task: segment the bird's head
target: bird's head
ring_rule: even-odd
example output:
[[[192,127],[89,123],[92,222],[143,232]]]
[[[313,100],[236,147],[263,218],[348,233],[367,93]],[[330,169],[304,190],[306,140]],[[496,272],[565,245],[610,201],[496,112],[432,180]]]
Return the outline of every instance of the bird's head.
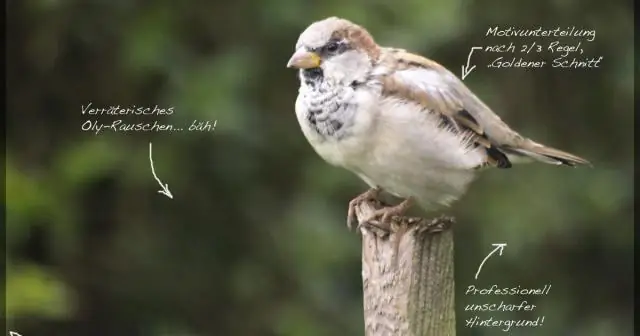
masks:
[[[347,20],[335,17],[330,17],[313,23],[302,32],[296,44],[296,50],[288,62],[287,67],[300,69],[300,74],[302,82],[316,82],[326,80],[336,84],[349,85],[355,82],[364,81],[366,77],[372,70],[380,52],[380,48],[369,33],[363,28]]]

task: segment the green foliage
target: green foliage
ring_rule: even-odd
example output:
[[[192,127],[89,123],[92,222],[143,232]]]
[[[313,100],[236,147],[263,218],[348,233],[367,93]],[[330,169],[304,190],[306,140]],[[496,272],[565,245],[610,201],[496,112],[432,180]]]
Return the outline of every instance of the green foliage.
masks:
[[[7,270],[10,275],[7,280],[6,286],[7,294],[7,305],[6,307],[9,318],[20,316],[37,316],[45,318],[63,319],[72,317],[74,303],[67,287],[62,280],[54,276],[52,271],[40,266],[30,265],[21,265],[17,266],[10,266]]]

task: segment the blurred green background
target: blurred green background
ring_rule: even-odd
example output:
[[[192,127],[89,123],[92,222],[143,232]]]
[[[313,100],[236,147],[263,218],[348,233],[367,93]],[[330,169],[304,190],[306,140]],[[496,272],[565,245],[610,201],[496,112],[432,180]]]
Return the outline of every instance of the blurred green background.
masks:
[[[583,42],[585,54],[604,57],[599,69],[488,69],[485,65],[500,55],[475,52],[472,61],[478,67],[464,81],[515,129],[542,142],[583,156],[594,162],[594,168],[568,168],[537,164],[484,172],[465,197],[446,213],[456,216],[456,270],[458,335],[503,335],[497,328],[465,328],[463,321],[477,314],[463,311],[466,304],[526,300],[539,306],[529,314],[478,314],[500,318],[545,318],[542,327],[514,329],[511,335],[633,335],[633,71],[634,63],[632,2],[620,0],[510,1],[487,0],[357,1],[245,0],[225,1],[25,0],[8,2],[8,125],[6,152],[7,276],[7,320],[9,328],[24,335],[231,335],[318,336],[363,334],[359,237],[345,228],[346,203],[366,187],[355,175],[322,162],[301,134],[293,110],[298,84],[295,71],[284,68],[300,32],[313,21],[336,14],[366,26],[380,44],[406,48],[435,59],[458,74],[472,45],[552,40],[483,37],[490,26],[584,27],[598,31],[594,42]],[[212,132],[134,133],[82,132],[81,123],[96,116],[82,115],[81,108],[91,102],[96,108],[115,105],[175,107],[174,115],[163,117],[121,117],[126,122],[157,121],[184,127],[194,120],[218,122]],[[468,285],[552,287],[549,296],[514,298],[480,298],[463,295]],[[174,195],[174,200],[161,195],[149,167],[148,141],[152,141],[155,170]],[[499,242],[509,243],[503,256],[490,258],[476,282],[473,277],[482,258]],[[107,124],[118,118],[105,115],[97,119]],[[545,53],[537,55],[549,61],[555,57]]]

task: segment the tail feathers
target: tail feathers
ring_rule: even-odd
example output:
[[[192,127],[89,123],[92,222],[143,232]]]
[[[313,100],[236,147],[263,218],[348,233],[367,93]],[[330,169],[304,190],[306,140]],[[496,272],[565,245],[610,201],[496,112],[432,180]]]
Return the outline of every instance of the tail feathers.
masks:
[[[569,166],[584,165],[592,166],[590,162],[585,159],[567,152],[562,151],[554,148],[545,146],[531,141],[531,143],[518,148],[510,147],[506,150],[514,154],[524,156],[544,163]]]

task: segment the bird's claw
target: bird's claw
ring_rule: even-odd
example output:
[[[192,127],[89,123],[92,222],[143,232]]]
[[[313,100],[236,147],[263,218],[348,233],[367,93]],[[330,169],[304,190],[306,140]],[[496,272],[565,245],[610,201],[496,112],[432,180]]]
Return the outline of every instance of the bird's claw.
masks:
[[[386,224],[382,222],[378,223],[374,223],[372,218],[371,220],[359,221],[359,222],[356,228],[356,232],[360,232],[361,228],[366,227],[370,228],[374,228],[383,232],[386,234],[390,234],[391,232],[390,227],[391,229],[390,223],[386,223]]]
[[[348,207],[347,222],[347,226],[350,231],[353,226],[353,219],[356,218],[355,209],[359,204],[365,201],[376,199],[380,191],[379,189],[375,188],[370,188],[370,189],[352,199],[349,203]],[[361,223],[359,223],[357,227],[358,228],[360,227]]]
[[[375,210],[369,217],[360,221],[357,227],[357,231],[365,225],[372,226],[385,232],[389,234],[391,230],[392,216],[399,216],[403,215],[413,202],[411,198],[404,199],[404,201],[397,205],[383,208]],[[375,225],[374,222],[378,222]]]

